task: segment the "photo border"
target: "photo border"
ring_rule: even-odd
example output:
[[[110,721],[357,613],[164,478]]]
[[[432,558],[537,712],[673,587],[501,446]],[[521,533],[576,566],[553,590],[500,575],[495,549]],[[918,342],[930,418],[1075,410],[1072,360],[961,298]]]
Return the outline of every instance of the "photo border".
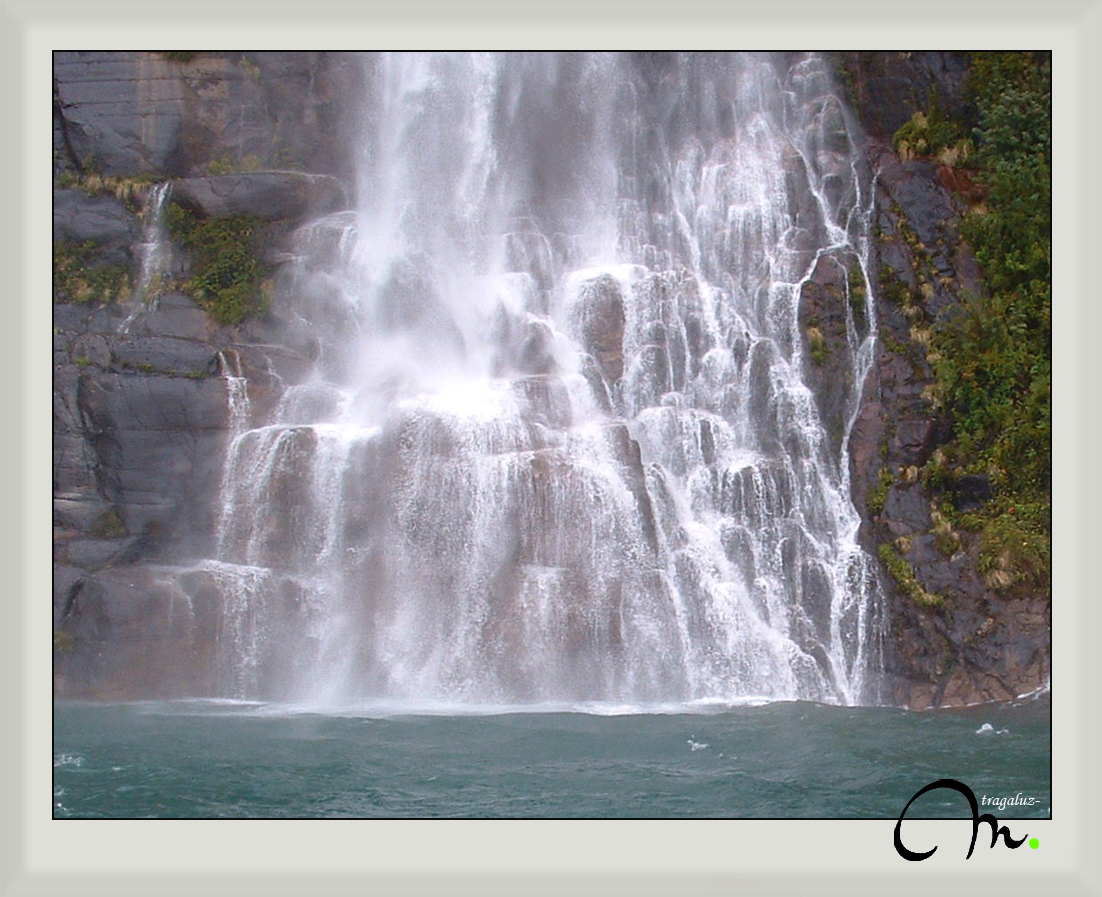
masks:
[[[1100,477],[1091,475],[1087,446],[1101,444],[1090,363],[1102,333],[1102,297],[1090,289],[1102,240],[1097,215],[1102,207],[1097,150],[1101,146],[1093,66],[1102,43],[1102,0],[873,2],[572,2],[525,4],[507,2],[299,3],[233,0],[152,6],[143,3],[0,0],[0,90],[2,94],[0,245],[2,272],[0,500],[4,601],[0,652],[0,895],[353,894],[759,894],[1100,894],[1099,823],[1091,815],[1102,792],[1096,758],[1100,734],[1095,657],[1102,624],[1088,559],[1099,540]],[[966,863],[960,820],[908,821],[916,842],[946,845],[929,863],[904,863],[892,849],[892,823],[880,821],[619,820],[309,820],[51,820],[51,679],[47,593],[50,589],[50,391],[50,221],[51,52],[58,49],[145,49],[159,44],[204,46],[215,49],[358,46],[369,49],[596,49],[833,48],[1050,49],[1053,53],[1053,278],[1054,296],[1053,593],[1060,603],[1053,615],[1053,819],[1027,822],[1040,850],[986,850],[983,843]]]

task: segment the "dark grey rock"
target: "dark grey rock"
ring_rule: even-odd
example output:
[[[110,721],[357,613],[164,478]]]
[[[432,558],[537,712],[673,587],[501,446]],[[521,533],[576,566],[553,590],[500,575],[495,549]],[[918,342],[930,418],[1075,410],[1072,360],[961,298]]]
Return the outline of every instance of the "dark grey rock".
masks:
[[[95,490],[94,480],[89,482],[85,495],[70,492],[64,497],[56,497],[65,494],[60,488],[55,488],[55,497],[53,503],[54,526],[83,531],[89,531],[95,522],[100,519],[112,507]]]
[[[97,391],[89,393],[89,409],[93,414],[111,420],[116,430],[172,431],[191,431],[226,428],[227,415],[225,383],[217,378],[198,380],[160,375],[114,374],[96,378]]]
[[[901,451],[901,458],[905,464],[919,464],[924,462],[930,448],[930,439],[934,426],[933,421],[928,418],[898,420],[896,432],[896,438]]]
[[[86,571],[76,567],[55,563],[53,571],[53,626],[55,630],[60,629],[65,618],[68,613],[77,594],[82,586],[87,575]]]
[[[106,336],[101,333],[85,333],[72,340],[68,359],[80,366],[94,365],[101,368],[105,368],[111,364],[112,354]]]
[[[208,603],[196,600],[176,584],[173,572],[150,565],[132,565],[102,570],[87,577],[64,618],[63,629],[72,639],[73,647],[55,657],[55,688],[60,695],[106,699],[145,697],[169,698],[204,692],[212,687],[216,616],[209,612]]]
[[[107,175],[133,175],[145,171],[173,177],[206,174],[211,163],[224,166],[303,167],[311,171],[338,174],[346,172],[350,163],[348,147],[353,145],[350,118],[342,115],[341,99],[361,96],[371,74],[355,54],[306,52],[203,52],[187,63],[171,61],[158,52],[57,52],[53,58],[56,83],[55,126],[59,147],[79,170],[92,169]]]
[[[805,381],[813,392],[824,428],[831,444],[830,456],[838,456],[845,431],[845,424],[856,401],[855,391],[861,391],[863,384],[854,384],[852,374],[853,363],[847,338],[847,312],[850,305],[847,294],[848,273],[851,267],[857,270],[857,260],[844,254],[829,254],[820,257],[809,279],[804,283],[799,295],[799,320],[806,345],[804,371]],[[810,344],[812,327],[823,340],[823,349],[816,357]]]
[[[120,53],[58,52],[53,60],[59,109],[64,121],[69,143],[81,168],[90,167],[107,175],[128,175],[151,170],[179,173],[177,160],[182,156],[183,123],[187,110],[187,89],[170,64],[155,53]]]
[[[342,184],[334,177],[284,171],[260,171],[256,172],[183,179],[173,183],[172,199],[197,209],[205,216],[218,217],[250,215],[267,220],[298,222],[308,215],[319,215],[345,208],[348,202]]]
[[[111,559],[123,545],[123,539],[106,539],[88,538],[86,539],[73,539],[67,543],[64,553],[64,558],[69,565],[85,570],[97,570],[106,566]]]
[[[218,370],[216,351],[208,343],[165,336],[145,337],[118,337],[111,341],[110,355],[115,364],[127,368],[152,372],[203,375],[217,374]]]
[[[53,235],[55,242],[94,243],[98,248],[97,258],[104,263],[115,265],[129,265],[131,261],[131,247],[140,234],[140,229],[134,216],[119,199],[108,195],[92,196],[79,189],[58,189],[53,193]]]
[[[953,484],[952,491],[954,504],[957,510],[964,511],[976,510],[982,507],[992,496],[991,484],[988,478],[982,475],[966,475],[961,477]]]
[[[938,180],[936,163],[923,160],[914,160],[904,164],[893,154],[884,154],[882,158],[880,178],[890,197],[902,208],[911,227],[920,241],[932,250],[938,240],[945,237],[945,224],[957,214],[956,204]]]
[[[908,535],[927,532],[932,526],[926,493],[918,484],[908,487],[894,486],[889,490],[884,506],[883,516],[890,531],[895,535]]]
[[[917,111],[929,111],[931,96],[936,95],[946,114],[956,120],[972,121],[976,113],[966,94],[966,81],[969,65],[966,53],[947,51],[926,51],[922,52],[850,52],[841,54],[852,84],[850,99],[857,111],[864,129],[873,137],[887,139]]]
[[[167,337],[199,341],[206,341],[212,338],[217,329],[206,312],[197,305],[190,297],[178,292],[171,292],[162,297],[153,305],[139,311],[132,320],[128,329],[131,334]]]

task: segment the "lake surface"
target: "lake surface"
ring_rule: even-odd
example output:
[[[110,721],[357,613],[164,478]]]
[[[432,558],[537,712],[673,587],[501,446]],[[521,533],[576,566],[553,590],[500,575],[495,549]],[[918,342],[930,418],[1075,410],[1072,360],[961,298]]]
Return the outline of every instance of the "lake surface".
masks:
[[[327,712],[277,705],[211,701],[153,702],[123,704],[57,703],[54,715],[54,818],[461,817],[548,818],[895,818],[922,786],[945,776],[963,781],[977,796],[1020,801],[1004,810],[980,807],[1003,819],[1050,817],[1050,706],[1047,696],[1014,704],[919,713],[887,708],[838,707],[799,702],[667,708],[652,712],[605,706],[540,709],[486,708],[456,716],[454,709],[382,706]],[[970,815],[962,796],[942,788],[915,801],[907,818]]]

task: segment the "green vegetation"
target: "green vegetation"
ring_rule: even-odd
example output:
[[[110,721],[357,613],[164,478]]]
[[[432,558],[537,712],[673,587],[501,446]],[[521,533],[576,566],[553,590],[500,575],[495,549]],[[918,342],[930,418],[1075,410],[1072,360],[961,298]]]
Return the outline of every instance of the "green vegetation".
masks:
[[[962,541],[959,533],[955,531],[947,509],[931,508],[931,515],[935,547],[945,558],[950,558],[960,549]]]
[[[187,63],[191,61],[199,55],[199,51],[160,51],[162,56],[171,61],[182,63]]]
[[[54,630],[53,635],[53,650],[62,653],[66,653],[70,652],[75,648],[76,642],[75,637],[68,633]]]
[[[102,538],[118,538],[126,535],[127,531],[117,512],[113,509],[109,509],[101,514],[91,525],[90,530],[93,535]]]
[[[263,167],[261,161],[256,154],[247,154],[239,160],[234,160],[227,155],[211,160],[207,167],[208,174],[215,176],[239,173],[247,173],[261,171]]]
[[[130,295],[130,276],[127,267],[103,263],[100,259],[98,247],[92,242],[75,243],[62,241],[54,244],[53,251],[53,293],[55,302],[79,304],[92,304],[124,301]]]
[[[62,172],[57,176],[56,187],[64,189],[80,189],[92,196],[113,195],[128,206],[132,211],[136,211],[139,205],[138,198],[148,187],[158,180],[152,173],[143,173],[128,177],[121,177],[102,175],[94,171],[87,171],[80,175],[70,172]]]
[[[879,272],[879,279],[880,293],[883,299],[901,306],[906,306],[912,303],[912,297],[906,285],[890,267],[882,266]]]
[[[152,373],[156,371],[156,369],[154,365],[148,362],[142,362],[124,361],[121,365],[125,368],[145,373]]]
[[[864,329],[866,325],[866,311],[865,306],[867,298],[865,279],[859,264],[853,263],[847,273],[847,290],[849,302],[855,325],[860,329]]]
[[[968,88],[979,114],[969,161],[985,194],[962,221],[962,234],[969,242],[981,267],[985,289],[981,296],[963,294],[955,312],[928,332],[921,329],[936,380],[930,399],[947,413],[953,425],[953,439],[927,463],[922,478],[929,488],[950,492],[959,477],[972,473],[988,478],[993,497],[979,510],[963,514],[946,501],[938,546],[947,551],[955,549],[954,527],[981,533],[978,566],[990,588],[1003,589],[1019,583],[1049,594],[1051,461],[1051,219],[1050,196],[1051,136],[1051,67],[1048,53],[974,53]],[[925,136],[924,153],[933,154],[959,137],[932,112],[897,132],[896,143],[915,151],[920,131]]]
[[[827,347],[825,338],[819,327],[815,326],[809,326],[806,331],[807,341],[811,359],[817,365],[823,365],[829,356],[829,351]]]
[[[895,480],[894,474],[888,466],[883,466],[880,471],[876,487],[868,493],[866,504],[869,511],[874,515],[878,515],[883,512],[889,491]]]
[[[937,607],[944,604],[944,599],[941,595],[927,591],[918,581],[911,566],[896,550],[890,543],[881,543],[878,548],[878,553],[883,563],[905,594],[922,607]]]
[[[247,317],[262,312],[266,306],[264,279],[268,272],[259,259],[258,239],[261,228],[261,222],[252,216],[210,217],[204,218],[176,203],[171,203],[166,210],[165,221],[172,239],[191,252],[193,273],[185,288],[197,302],[222,324],[238,324]]]
[[[972,152],[972,143],[962,132],[962,127],[946,117],[937,92],[933,91],[930,96],[928,112],[916,111],[910,120],[897,130],[893,136],[893,145],[904,161],[917,156],[936,156],[941,163],[952,166],[967,159]]]

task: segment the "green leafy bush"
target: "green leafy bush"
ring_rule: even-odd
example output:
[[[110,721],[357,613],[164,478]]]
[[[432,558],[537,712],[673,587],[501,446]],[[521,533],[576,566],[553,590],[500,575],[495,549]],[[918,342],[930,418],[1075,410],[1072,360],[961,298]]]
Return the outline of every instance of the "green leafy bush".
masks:
[[[186,286],[193,298],[222,324],[237,324],[250,316],[262,312],[266,305],[264,279],[268,272],[259,257],[258,238],[262,228],[261,222],[253,216],[210,217],[202,218],[179,204],[171,203],[166,211],[166,224],[172,239],[188,250],[192,256],[193,274]]]
[[[960,125],[947,117],[943,110],[937,92],[932,92],[928,111],[916,111],[910,120],[898,129],[893,136],[893,146],[904,159],[935,156],[944,164],[952,166],[964,161],[971,155],[972,147],[971,141],[965,136]]]

